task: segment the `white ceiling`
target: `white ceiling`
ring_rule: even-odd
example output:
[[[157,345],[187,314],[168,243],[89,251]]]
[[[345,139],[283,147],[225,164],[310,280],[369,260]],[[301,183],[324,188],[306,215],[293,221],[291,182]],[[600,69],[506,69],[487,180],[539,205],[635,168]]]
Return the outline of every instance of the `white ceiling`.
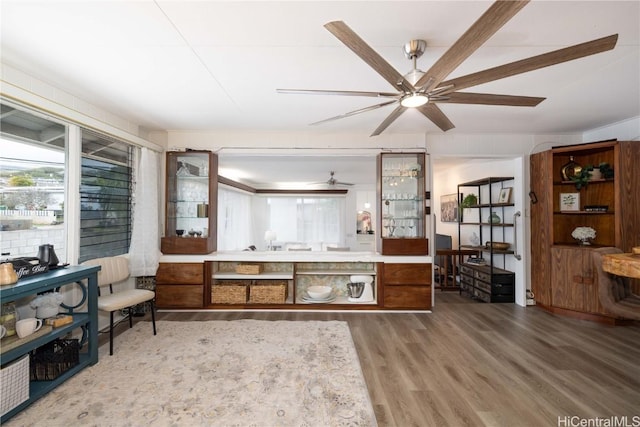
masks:
[[[426,39],[428,47],[417,66],[426,71],[493,2],[489,1],[252,1],[57,1],[1,0],[1,60],[61,89],[152,130],[181,130],[260,131],[370,134],[392,110],[392,106],[309,128],[310,123],[378,103],[375,98],[276,94],[276,88],[393,91],[390,85],[322,26],[329,21],[343,20],[403,75],[412,69],[401,48],[410,39]],[[640,115],[640,1],[532,1],[448,77],[458,76],[617,33],[620,37],[614,50],[472,88],[467,91],[547,97],[538,107],[470,106],[455,104],[439,104],[456,127],[449,133],[567,133],[580,132]],[[435,125],[415,111],[406,111],[384,133],[441,133]],[[336,168],[328,161],[319,165],[324,175]],[[352,180],[344,169],[338,179]]]

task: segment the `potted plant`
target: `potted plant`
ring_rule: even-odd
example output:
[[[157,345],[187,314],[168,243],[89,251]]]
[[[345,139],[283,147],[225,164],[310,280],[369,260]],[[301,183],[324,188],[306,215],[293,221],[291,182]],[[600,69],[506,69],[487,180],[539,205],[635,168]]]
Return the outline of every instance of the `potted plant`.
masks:
[[[598,165],[598,170],[602,173],[602,177],[605,179],[612,179],[614,176],[614,172],[613,167],[612,169],[608,162],[603,162]]]
[[[587,187],[588,183],[591,178],[591,173],[594,168],[592,165],[587,165],[582,167],[581,171],[576,175],[570,178],[575,184],[577,191],[584,187],[585,188]]]
[[[471,193],[464,197],[464,198],[461,203],[461,207],[464,208],[469,208],[473,206],[476,206],[478,202],[477,196]]]

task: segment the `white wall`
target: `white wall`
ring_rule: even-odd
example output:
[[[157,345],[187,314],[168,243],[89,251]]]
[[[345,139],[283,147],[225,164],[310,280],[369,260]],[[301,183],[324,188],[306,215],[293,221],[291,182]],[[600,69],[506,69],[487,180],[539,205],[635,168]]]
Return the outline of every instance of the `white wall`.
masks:
[[[582,138],[583,142],[599,141],[612,139],[616,139],[622,141],[640,141],[640,117],[635,117],[627,120],[601,127],[584,132]]]

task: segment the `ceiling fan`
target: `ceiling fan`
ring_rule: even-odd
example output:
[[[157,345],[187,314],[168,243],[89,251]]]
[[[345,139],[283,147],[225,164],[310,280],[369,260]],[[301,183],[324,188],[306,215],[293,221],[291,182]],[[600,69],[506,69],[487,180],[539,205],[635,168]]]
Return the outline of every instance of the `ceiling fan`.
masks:
[[[334,171],[330,171],[330,176],[328,180],[314,183],[311,184],[325,184],[331,186],[335,186],[339,185],[346,186],[352,186],[355,184],[351,183],[343,182],[339,181],[334,177],[335,173]]]
[[[488,69],[449,80],[444,79],[451,73],[530,1],[506,1],[498,0],[425,72],[416,68],[416,61],[424,52],[426,45],[425,40],[412,40],[404,46],[405,56],[413,61],[413,70],[403,76],[342,21],[329,22],[324,27],[390,83],[399,92],[381,92],[326,90],[278,89],[277,93],[292,94],[335,95],[386,98],[390,100],[313,123],[315,125],[351,116],[395,104],[395,108],[370,136],[378,136],[408,108],[415,108],[444,131],[454,128],[453,124],[436,104],[441,103],[475,104],[534,107],[546,98],[537,97],[461,92],[460,90],[496,80],[614,49],[618,38],[616,34]]]

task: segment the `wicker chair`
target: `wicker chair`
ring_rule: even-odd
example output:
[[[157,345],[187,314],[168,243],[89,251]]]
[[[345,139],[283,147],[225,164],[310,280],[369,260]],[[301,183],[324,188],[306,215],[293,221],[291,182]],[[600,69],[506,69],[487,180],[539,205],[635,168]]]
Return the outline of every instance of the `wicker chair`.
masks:
[[[114,292],[112,285],[123,281],[129,278],[129,265],[128,258],[117,256],[115,257],[106,257],[89,260],[83,263],[83,265],[100,265],[101,269],[98,273],[98,285],[99,289],[98,310],[109,312],[110,316],[109,335],[110,351],[110,355],[113,355],[113,331],[114,327],[113,323],[114,319],[113,313],[119,310],[128,309],[129,327],[132,328],[132,308],[138,304],[149,301],[151,306],[151,312],[154,336],[156,335],[155,312],[155,292],[143,289],[128,289]],[[109,294],[101,295],[100,289],[108,286]]]
[[[612,254],[623,253],[623,251],[614,247],[604,247],[592,250],[592,260],[597,272],[597,276],[600,302],[605,309],[613,314],[622,318],[640,320],[640,295],[634,294],[630,286],[630,279],[623,277],[613,275],[603,270],[602,265],[602,256],[606,254]]]

